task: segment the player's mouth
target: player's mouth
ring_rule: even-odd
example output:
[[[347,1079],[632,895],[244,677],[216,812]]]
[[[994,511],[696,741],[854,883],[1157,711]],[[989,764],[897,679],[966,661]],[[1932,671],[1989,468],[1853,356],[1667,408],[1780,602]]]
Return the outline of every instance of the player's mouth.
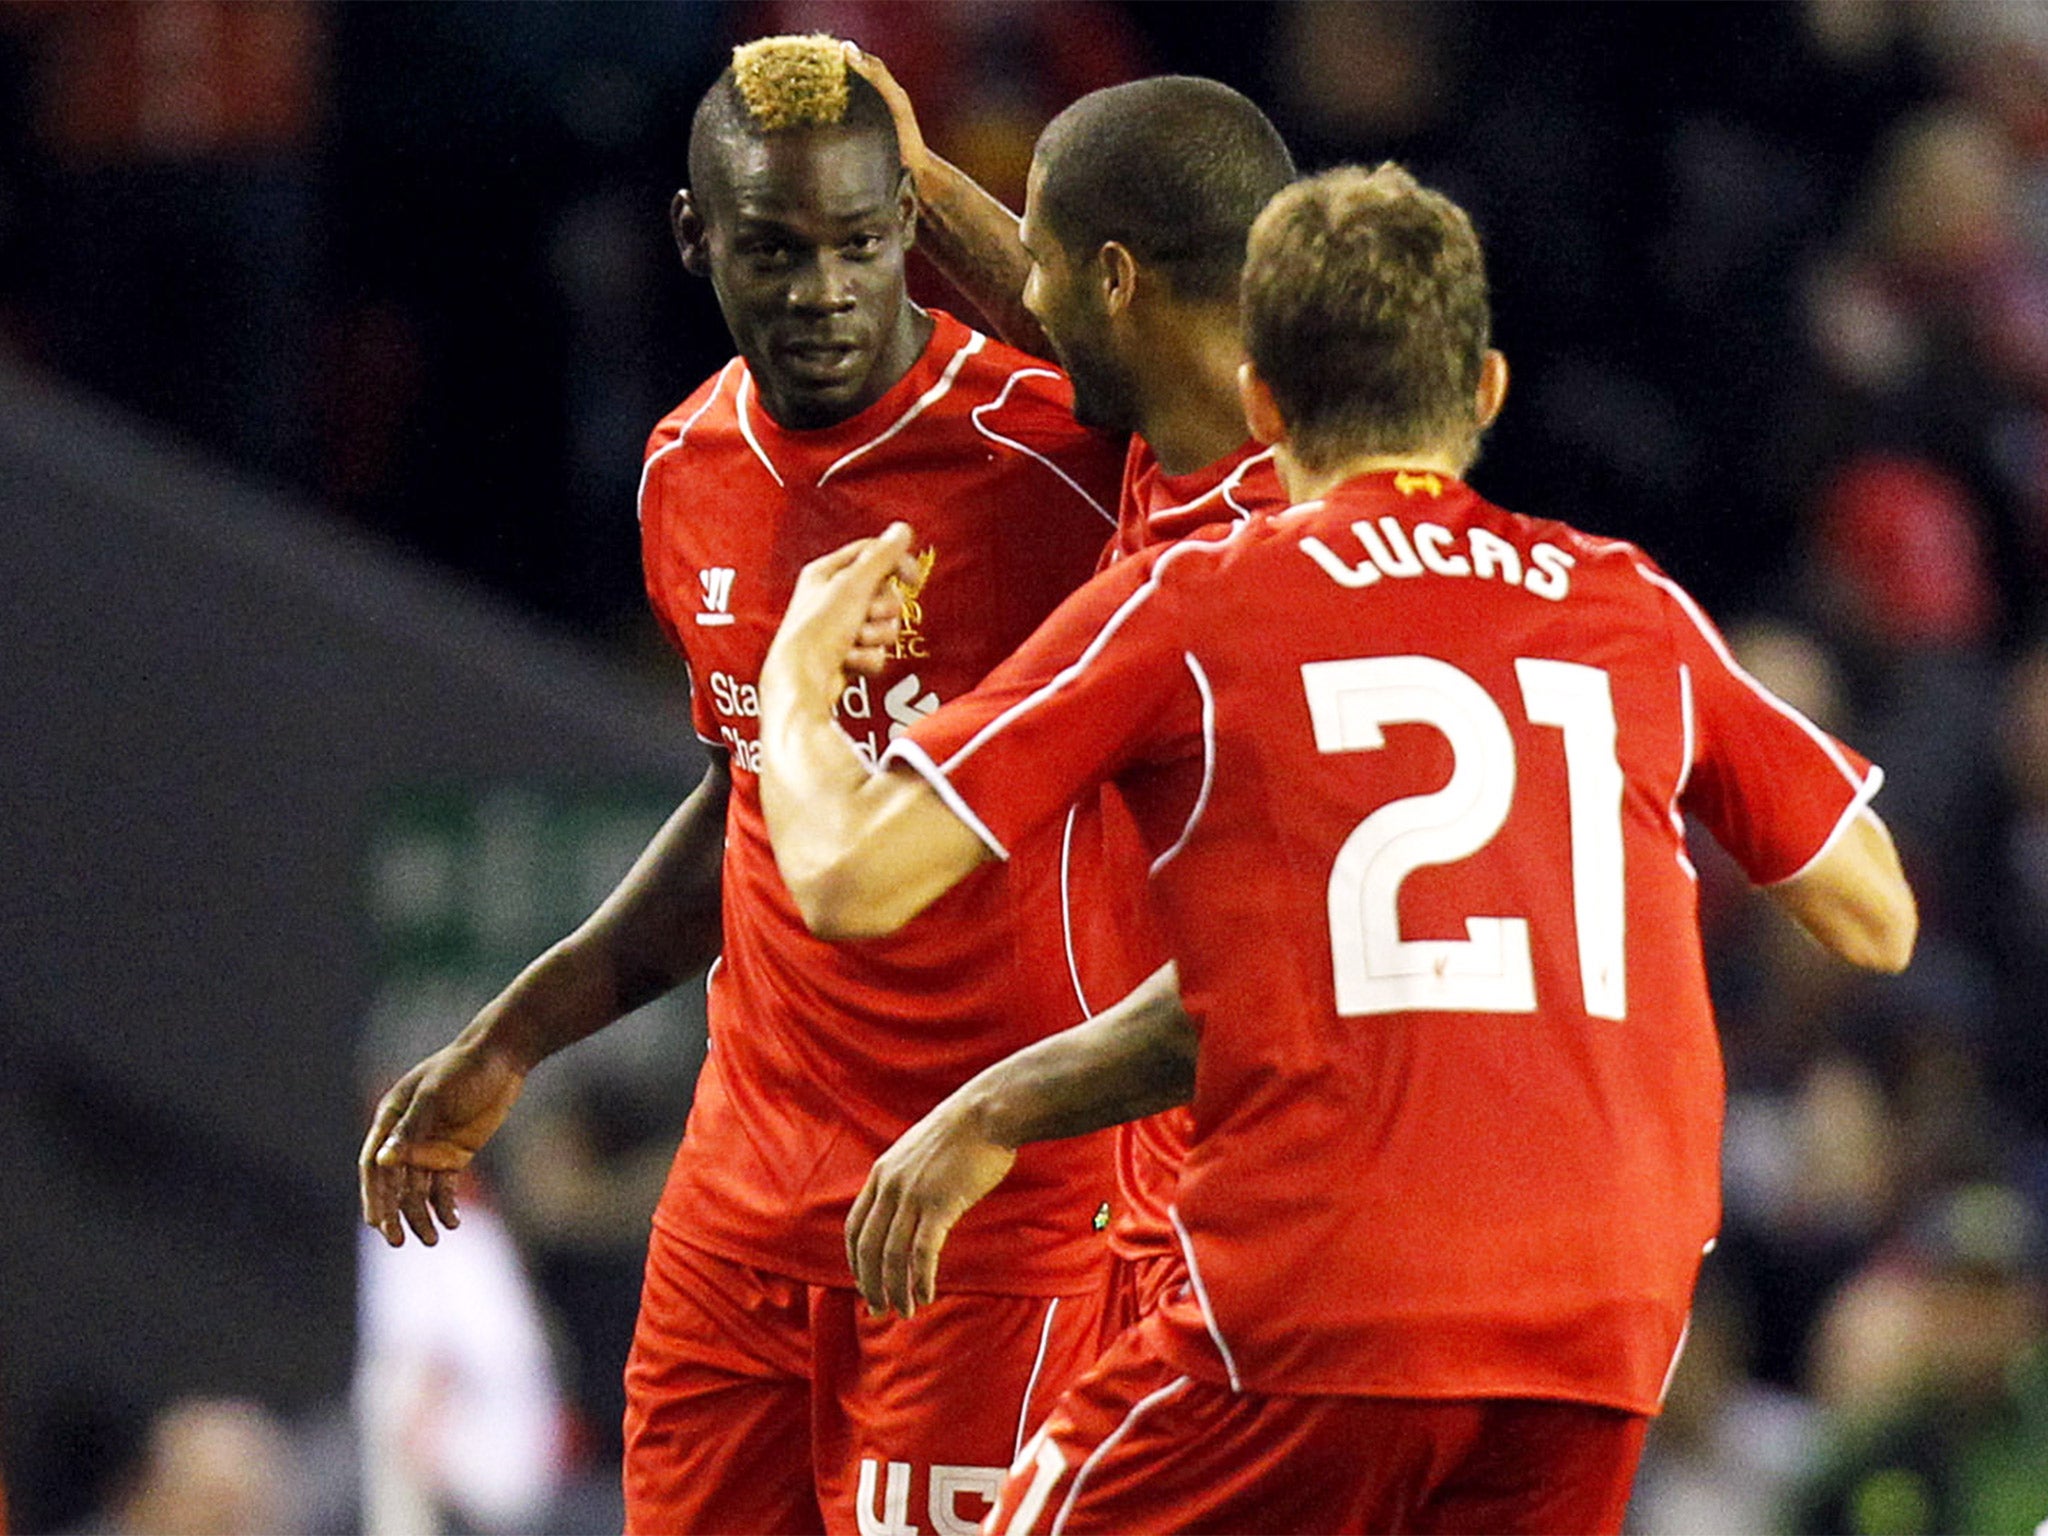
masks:
[[[803,382],[825,385],[843,382],[857,376],[866,358],[866,350],[855,343],[832,341],[801,341],[787,343],[777,349],[779,359],[785,371],[792,377]]]

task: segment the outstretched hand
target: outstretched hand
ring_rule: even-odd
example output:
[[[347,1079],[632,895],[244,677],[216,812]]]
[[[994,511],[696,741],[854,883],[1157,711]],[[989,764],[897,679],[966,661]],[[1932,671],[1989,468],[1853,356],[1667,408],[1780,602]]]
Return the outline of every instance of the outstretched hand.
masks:
[[[876,1162],[846,1221],[847,1255],[860,1293],[873,1313],[894,1310],[906,1319],[935,1298],[937,1267],[945,1241],[957,1221],[1005,1178],[1016,1158],[1016,1149],[996,1142],[976,1126],[974,1116],[955,1099],[948,1099],[900,1137]]]
[[[456,1193],[461,1174],[502,1122],[523,1088],[524,1073],[499,1054],[471,1048],[458,1041],[435,1053],[406,1073],[380,1100],[359,1155],[359,1182],[363,1219],[394,1247],[403,1246],[407,1225],[424,1245],[435,1245],[440,1227],[452,1230],[460,1224]]]

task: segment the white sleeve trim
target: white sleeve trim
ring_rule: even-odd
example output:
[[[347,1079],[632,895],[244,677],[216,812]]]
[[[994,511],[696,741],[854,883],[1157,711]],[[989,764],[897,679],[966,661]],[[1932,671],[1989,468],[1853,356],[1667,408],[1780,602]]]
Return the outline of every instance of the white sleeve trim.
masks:
[[[1072,907],[1071,864],[1072,843],[1079,809],[1077,805],[1069,807],[1062,835],[1060,862],[1060,898],[1062,933],[1070,979],[1083,1022],[1091,1019],[1096,1015],[1088,1000],[1078,967]]]
[[[1184,849],[1206,809],[1214,782],[1216,762],[1215,707],[1213,692],[1204,670],[1191,652],[1183,652],[1184,660],[1202,700],[1201,719],[1203,750],[1203,773],[1196,801],[1177,840],[1150,865],[1150,873],[1155,875]]]
[[[1861,787],[1860,777],[1833,740],[1798,711],[1761,684],[1739,664],[1693,599],[1675,582],[1639,564],[1635,567],[1641,577],[1671,595],[1730,674],[1754,693],[1771,708],[1795,724],[1812,739],[1851,785]]]
[[[722,392],[725,381],[739,361],[736,357],[724,367],[716,377],[712,391],[703,404],[684,421],[675,439],[649,455],[644,465],[636,494],[636,518],[644,524],[644,500],[652,468],[656,462],[683,445],[690,430],[714,405]]]
[[[1073,662],[1056,674],[1043,685],[990,720],[946,761],[945,771],[953,771],[992,738],[1023,715],[1055,696],[1084,672],[1133,613],[1159,589],[1162,573],[1171,562],[1187,554],[1202,552],[1216,553],[1229,545],[1230,538],[1215,541],[1193,540],[1171,546],[1159,557],[1145,581],[1128,596]]]
[[[1883,784],[1884,778],[1883,770],[1874,764],[1870,772],[1821,845],[1798,869],[1787,875],[1766,884],[1763,888],[1767,889],[1798,879],[1814,867],[1843,837],[1854,820],[1869,804]]]
[[[1207,1330],[1224,1364],[1232,1391],[1242,1392],[1241,1379],[1232,1353],[1216,1321],[1207,1290],[1198,1265],[1190,1237],[1175,1204],[1169,1204],[1167,1212],[1188,1269],[1189,1279]]]
[[[944,772],[919,745],[907,737],[898,737],[885,751],[878,765],[882,770],[899,763],[915,772],[925,780],[956,817],[971,830],[998,859],[1008,862],[1010,854],[1001,842],[969,806],[947,779]]]

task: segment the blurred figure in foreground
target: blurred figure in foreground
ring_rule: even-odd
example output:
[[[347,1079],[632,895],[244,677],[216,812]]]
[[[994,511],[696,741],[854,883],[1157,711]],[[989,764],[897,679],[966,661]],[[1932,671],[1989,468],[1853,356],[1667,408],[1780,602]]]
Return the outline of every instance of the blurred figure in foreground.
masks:
[[[565,1412],[542,1319],[518,1252],[497,1213],[467,1192],[463,1211],[465,1240],[434,1256],[419,1248],[391,1249],[366,1230],[361,1236],[356,1410],[362,1455],[364,1529],[380,1536],[426,1536],[447,1529],[488,1532],[543,1531],[561,1479]]]

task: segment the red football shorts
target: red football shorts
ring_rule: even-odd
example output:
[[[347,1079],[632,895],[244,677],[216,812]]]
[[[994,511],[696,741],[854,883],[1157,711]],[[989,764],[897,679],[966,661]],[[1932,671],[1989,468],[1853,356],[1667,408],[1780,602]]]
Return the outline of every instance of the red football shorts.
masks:
[[[1068,1392],[1012,1468],[987,1529],[994,1536],[1075,1536],[1098,1532],[1345,1533],[1619,1533],[1648,1421],[1643,1416],[1589,1405],[1529,1400],[1431,1400],[1243,1393],[1180,1373],[1158,1356],[1143,1327],[1128,1334]]]
[[[1054,1298],[945,1293],[910,1320],[871,1317],[854,1289],[814,1286],[708,1254],[656,1229],[652,1236],[639,1319],[626,1371],[624,1482],[627,1532],[847,1533],[921,1530],[931,1536],[971,1536],[988,1512],[1006,1469],[1052,1403],[1098,1353],[1102,1294]]]

